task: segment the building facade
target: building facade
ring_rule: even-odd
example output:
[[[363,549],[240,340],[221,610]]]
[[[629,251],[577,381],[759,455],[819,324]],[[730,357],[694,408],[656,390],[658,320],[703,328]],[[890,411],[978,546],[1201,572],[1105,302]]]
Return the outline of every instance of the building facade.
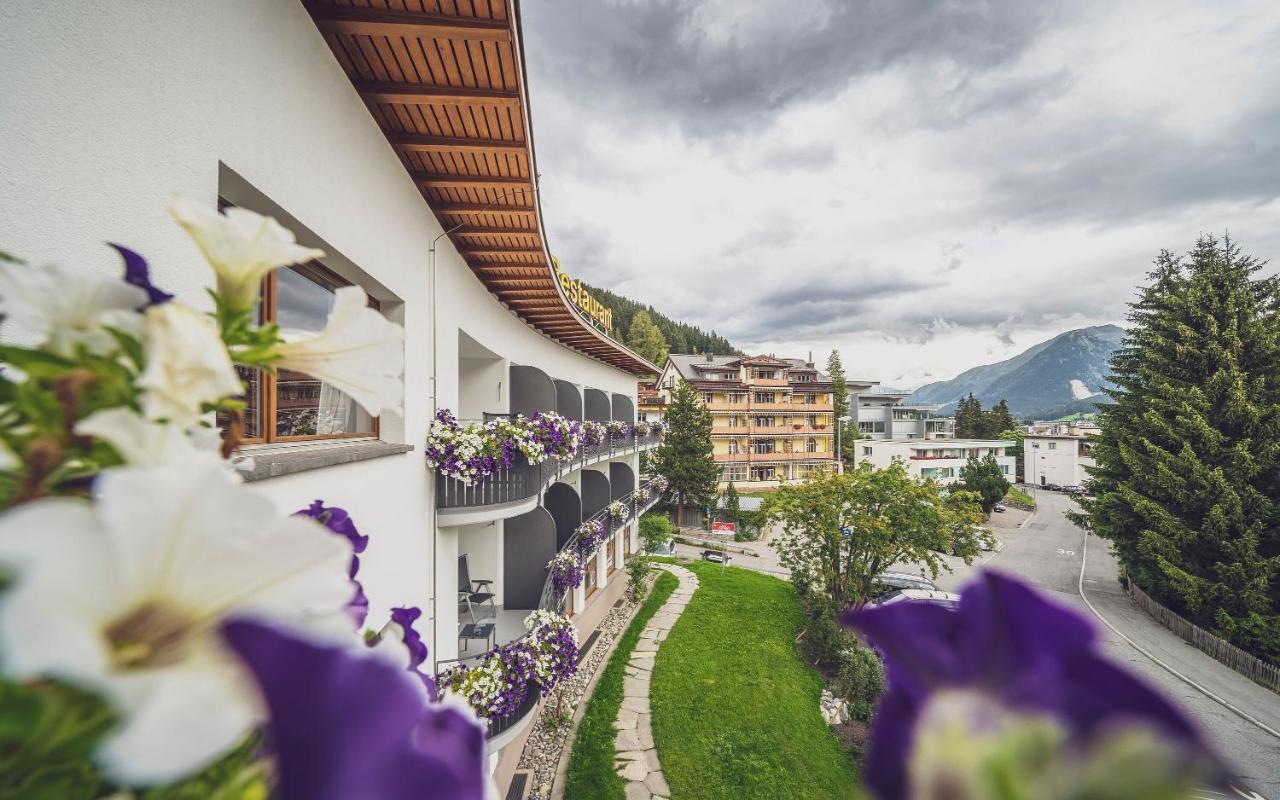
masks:
[[[204,289],[212,280],[189,239],[165,214],[174,194],[271,215],[325,257],[273,275],[260,306],[267,318],[302,329],[322,321],[337,286],[358,285],[376,309],[405,328],[403,413],[371,418],[321,382],[300,373],[245,374],[251,487],[286,514],[320,499],[348,510],[369,543],[359,562],[373,628],[396,606],[420,606],[432,663],[439,665],[486,648],[458,637],[474,610],[461,602],[464,579],[489,581],[497,642],[523,635],[522,616],[547,604],[547,561],[574,541],[574,530],[620,500],[634,513],[626,523],[606,522],[606,540],[589,563],[584,583],[555,605],[574,620],[584,641],[624,590],[623,562],[638,546],[634,516],[653,501],[640,499],[639,453],[656,445],[654,436],[624,435],[568,461],[507,470],[483,485],[464,486],[426,468],[422,446],[438,410],[466,419],[551,410],[577,420],[635,422],[638,376],[659,370],[606,335],[569,296],[553,268],[542,224],[516,0],[442,5],[436,13],[294,0],[217,3],[116,3],[109,14],[86,14],[75,1],[13,7],[4,13],[1,138],[20,149],[5,170],[13,202],[0,209],[5,250],[36,264],[54,260],[117,276],[120,261],[102,242],[121,242],[147,256],[154,280],[196,308],[210,309]],[[491,727],[490,750],[500,795],[505,793],[533,708]]]
[[[937,440],[896,439],[892,440],[861,440],[856,444],[859,461],[868,463],[877,468],[886,468],[896,459],[900,459],[914,478],[931,478],[944,485],[956,482],[960,477],[960,471],[971,458],[982,459],[992,454],[1008,481],[1014,482],[1016,462],[1015,442],[1007,440]]]
[[[744,488],[775,486],[781,482],[796,482],[820,473],[839,471],[832,389],[829,378],[818,371],[812,363],[796,359],[781,359],[771,356],[734,356],[671,354],[657,382],[657,391],[667,402],[678,380],[688,382],[712,414],[713,456],[721,468],[721,485],[733,482]]]
[[[876,440],[899,439],[934,439],[949,438],[954,435],[954,418],[938,415],[939,405],[910,405],[903,402],[912,392],[870,383],[850,383],[850,415],[861,437]]]
[[[1090,435],[1052,434],[1029,434],[1024,434],[1024,476],[1027,483],[1039,486],[1054,484],[1060,486],[1082,486],[1089,478],[1088,468],[1096,464],[1090,453]]]

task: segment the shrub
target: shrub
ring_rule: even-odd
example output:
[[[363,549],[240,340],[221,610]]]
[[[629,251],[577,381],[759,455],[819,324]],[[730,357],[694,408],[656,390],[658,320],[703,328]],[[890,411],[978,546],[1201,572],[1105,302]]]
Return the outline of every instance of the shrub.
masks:
[[[856,719],[866,721],[870,719],[874,705],[884,688],[884,672],[882,663],[875,652],[859,643],[841,652],[839,659],[840,663],[832,691],[849,702],[851,715]]]
[[[642,547],[646,552],[652,550],[658,545],[673,537],[677,532],[675,525],[663,514],[652,513],[643,515],[639,521],[639,532]]]
[[[813,592],[800,590],[799,601],[805,617],[805,623],[797,642],[801,654],[812,666],[829,675],[837,673],[841,664],[841,656],[844,651],[859,644],[854,633],[835,622],[838,611],[826,596]]]

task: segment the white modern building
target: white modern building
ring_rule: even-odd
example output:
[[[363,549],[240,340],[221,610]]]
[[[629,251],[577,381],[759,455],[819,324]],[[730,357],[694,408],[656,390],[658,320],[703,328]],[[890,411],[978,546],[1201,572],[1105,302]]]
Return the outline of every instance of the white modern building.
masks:
[[[196,307],[207,308],[210,274],[188,237],[165,214],[174,194],[272,215],[325,258],[278,272],[263,289],[266,318],[307,323],[344,284],[363,287],[372,305],[405,328],[403,414],[370,419],[308,375],[246,375],[252,487],[286,513],[319,499],[347,510],[369,542],[358,575],[370,600],[369,626],[378,627],[394,606],[421,606],[433,662],[453,660],[460,652],[461,567],[472,581],[489,580],[499,642],[523,634],[522,616],[546,603],[546,565],[579,524],[638,488],[639,452],[656,444],[649,436],[602,447],[571,463],[512,469],[485,485],[469,487],[435,474],[424,465],[422,445],[436,410],[449,409],[462,419],[550,410],[578,419],[635,421],[637,377],[658,369],[601,332],[553,268],[539,200],[518,4],[513,0],[441,4],[434,13],[328,0],[273,0],[133,2],[97,6],[65,1],[10,5],[0,12],[0,138],[6,143],[6,202],[0,209],[5,250],[34,263],[54,261],[119,276],[120,260],[103,242],[120,242],[148,258],[154,281]],[[577,622],[583,642],[623,592],[626,557],[638,548],[635,523],[613,528],[579,589],[559,607]],[[500,793],[505,794],[532,710],[492,728],[490,744]]]
[[[954,435],[954,419],[936,414],[940,406],[905,404],[905,400],[912,391],[881,386],[873,382],[850,382],[850,415],[861,437],[877,440],[900,439],[935,439],[948,438]]]
[[[1011,483],[1014,479],[1016,460],[1014,449],[1015,442],[1007,440],[977,440],[955,439],[940,440],[894,439],[890,440],[860,440],[857,444],[859,461],[865,461],[877,468],[886,468],[896,459],[900,459],[914,478],[931,478],[943,484],[952,483],[959,479],[961,469],[971,458],[982,459],[992,454]]]
[[[1025,434],[1024,439],[1024,476],[1027,483],[1040,486],[1051,484],[1062,486],[1081,486],[1090,478],[1086,468],[1095,466],[1095,461],[1090,455],[1090,435],[1052,434]]]

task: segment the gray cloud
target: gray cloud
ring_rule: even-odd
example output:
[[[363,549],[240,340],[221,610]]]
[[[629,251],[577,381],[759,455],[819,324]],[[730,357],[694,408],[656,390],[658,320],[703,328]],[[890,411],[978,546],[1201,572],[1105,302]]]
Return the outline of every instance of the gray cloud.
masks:
[[[598,110],[605,105],[621,106],[631,113],[657,114],[695,135],[716,136],[730,130],[749,129],[797,101],[827,98],[842,90],[853,78],[897,65],[945,62],[964,72],[981,72],[1011,60],[1026,49],[1056,12],[1056,3],[1001,0],[979,3],[958,3],[941,0],[779,0],[751,5],[735,2],[724,18],[717,18],[710,7],[680,0],[591,0],[546,0],[535,14],[527,15],[526,38],[540,54],[538,79],[555,82],[569,92],[580,90]]]

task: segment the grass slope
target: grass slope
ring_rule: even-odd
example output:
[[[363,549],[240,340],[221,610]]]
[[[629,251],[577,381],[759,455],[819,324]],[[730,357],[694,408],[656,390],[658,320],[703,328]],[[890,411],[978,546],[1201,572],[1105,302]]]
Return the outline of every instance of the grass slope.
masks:
[[[577,730],[566,775],[565,800],[624,800],[624,782],[614,769],[615,755],[615,722],[623,697],[624,669],[642,630],[650,619],[678,586],[678,580],[670,573],[663,571],[657,577],[649,596],[635,615],[618,643],[598,681]]]
[[[663,768],[675,800],[828,799],[859,796],[855,766],[818,713],[822,681],[798,656],[794,643],[802,616],[790,584],[747,570],[695,563],[690,566],[700,578],[700,588],[659,651],[655,664],[651,699],[654,735]]]
[[[1019,503],[1032,508],[1036,506],[1034,498],[1028,493],[1016,487],[1011,486],[1006,495],[1006,500]]]

